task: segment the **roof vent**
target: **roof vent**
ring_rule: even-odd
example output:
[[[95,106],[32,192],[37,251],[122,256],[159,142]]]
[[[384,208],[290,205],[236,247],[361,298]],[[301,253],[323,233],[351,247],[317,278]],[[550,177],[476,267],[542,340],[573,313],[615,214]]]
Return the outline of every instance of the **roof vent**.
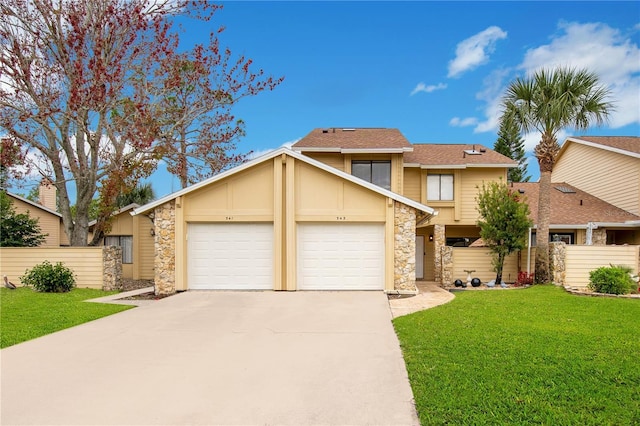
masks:
[[[322,133],[328,133],[328,129],[322,129]]]
[[[565,186],[556,186],[555,189],[563,193],[568,194],[576,193],[577,192],[573,189],[569,187]]]

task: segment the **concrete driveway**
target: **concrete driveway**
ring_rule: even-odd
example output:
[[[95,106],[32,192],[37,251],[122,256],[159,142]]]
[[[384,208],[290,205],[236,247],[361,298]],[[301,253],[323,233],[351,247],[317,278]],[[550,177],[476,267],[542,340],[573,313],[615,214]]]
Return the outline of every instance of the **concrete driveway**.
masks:
[[[413,398],[398,342],[390,321],[391,315],[387,297],[381,292],[193,292],[179,294],[141,307],[1,350],[1,424],[78,425],[250,425],[418,425]]]

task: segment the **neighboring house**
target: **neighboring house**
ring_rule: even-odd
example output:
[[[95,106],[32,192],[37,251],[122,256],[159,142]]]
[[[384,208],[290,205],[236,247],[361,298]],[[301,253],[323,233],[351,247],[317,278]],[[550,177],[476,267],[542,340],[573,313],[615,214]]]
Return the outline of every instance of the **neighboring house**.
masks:
[[[550,241],[563,241],[568,244],[589,245],[620,244],[640,244],[640,216],[634,214],[624,210],[566,183],[552,183],[550,230],[549,234]],[[535,225],[537,221],[539,189],[539,183],[512,183],[511,187],[523,195],[530,208],[534,228],[532,234],[531,245],[535,247]]]
[[[6,193],[12,200],[15,211],[19,214],[28,212],[32,218],[37,218],[42,233],[48,235],[40,247],[53,247],[68,246],[69,242],[64,227],[61,214],[56,211],[56,191],[54,186],[42,184],[39,189],[39,203],[27,199],[9,192]]]
[[[479,238],[479,229],[476,224],[478,217],[476,206],[476,197],[482,182],[502,179],[506,182],[508,168],[517,167],[517,163],[505,156],[478,144],[411,144],[399,130],[382,128],[330,129],[315,129],[295,144],[292,149],[340,170],[381,186],[408,198],[429,206],[438,211],[438,216],[418,226],[416,233],[417,256],[416,261],[416,279],[440,281],[441,246],[468,246]]]
[[[636,215],[640,215],[640,137],[611,137],[582,136],[567,138],[560,151],[552,175],[552,182],[565,182],[613,205]]]
[[[146,216],[132,216],[131,212],[140,205],[132,204],[113,212],[110,222],[110,227],[103,240],[103,246],[118,246],[122,248],[122,277],[126,279],[154,279],[154,223]],[[89,223],[90,231],[89,239],[93,238],[91,234],[95,221]]]
[[[404,174],[396,168],[402,166],[402,157],[390,157],[384,146],[369,160],[365,158],[355,166],[362,171],[368,167],[374,180],[381,174],[389,179],[381,187],[302,154],[284,147],[134,210],[132,214],[152,216],[155,226],[155,291],[160,294],[191,289],[312,290],[380,290],[406,292],[415,292],[416,227],[429,222],[436,213],[431,207],[383,187],[398,185]],[[390,167],[377,165],[388,158],[395,163],[394,178],[386,172]],[[399,139],[398,154],[413,148]]]

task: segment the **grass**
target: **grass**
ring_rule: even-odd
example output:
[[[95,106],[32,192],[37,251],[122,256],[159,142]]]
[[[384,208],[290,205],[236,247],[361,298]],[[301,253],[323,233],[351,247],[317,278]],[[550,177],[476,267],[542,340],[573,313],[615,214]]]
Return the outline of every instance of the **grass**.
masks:
[[[117,292],[106,292],[94,289],[77,288],[67,293],[37,293],[29,287],[20,287],[15,290],[0,287],[0,349],[64,329],[129,309],[131,306],[91,303],[83,302],[86,300],[108,295]]]
[[[394,323],[402,348],[421,423],[425,425],[455,424],[466,425],[538,424],[545,425],[640,425],[640,300],[573,296],[554,286],[535,286],[524,290],[460,292],[451,303],[396,319]]]

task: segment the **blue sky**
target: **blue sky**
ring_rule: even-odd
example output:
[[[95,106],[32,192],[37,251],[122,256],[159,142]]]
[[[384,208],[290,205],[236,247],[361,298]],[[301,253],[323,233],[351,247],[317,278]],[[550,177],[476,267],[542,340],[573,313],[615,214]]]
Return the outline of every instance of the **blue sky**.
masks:
[[[353,2],[234,1],[225,3],[210,23],[188,22],[181,37],[183,48],[207,41],[209,32],[222,25],[227,28],[220,36],[221,44],[254,60],[255,66],[276,77],[285,76],[284,82],[273,91],[242,100],[233,112],[246,122],[247,135],[239,143],[239,151],[261,153],[292,143],[317,127],[396,127],[413,143],[475,143],[493,147],[497,134],[500,98],[510,80],[542,67],[565,66],[585,67],[599,74],[602,82],[611,88],[617,108],[607,127],[590,129],[590,135],[640,135],[640,2],[459,2],[380,2],[357,1]],[[150,180],[158,198],[180,189],[179,182],[160,167]],[[529,155],[540,136],[524,134]],[[537,161],[533,157],[528,168],[535,181],[538,176]],[[573,133],[570,129],[560,135],[560,140]]]
[[[511,79],[538,68],[562,65],[587,68],[599,74],[601,81],[611,88],[617,108],[607,126],[589,131],[591,135],[640,135],[640,2],[250,2],[223,2],[224,8],[208,24],[190,23],[182,38],[185,46],[204,41],[209,30],[220,25],[227,27],[219,39],[234,52],[251,57],[256,65],[272,75],[286,78],[274,91],[243,100],[235,110],[236,117],[245,119],[247,134],[239,144],[239,150],[260,153],[294,142],[316,127],[396,127],[413,143],[480,143],[492,148],[497,136],[500,97]],[[179,189],[178,182],[160,171],[152,179],[157,195],[161,196]],[[524,135],[529,152],[538,140],[538,135]],[[539,174],[533,157],[529,169],[535,180]],[[575,134],[569,129],[561,138]]]

